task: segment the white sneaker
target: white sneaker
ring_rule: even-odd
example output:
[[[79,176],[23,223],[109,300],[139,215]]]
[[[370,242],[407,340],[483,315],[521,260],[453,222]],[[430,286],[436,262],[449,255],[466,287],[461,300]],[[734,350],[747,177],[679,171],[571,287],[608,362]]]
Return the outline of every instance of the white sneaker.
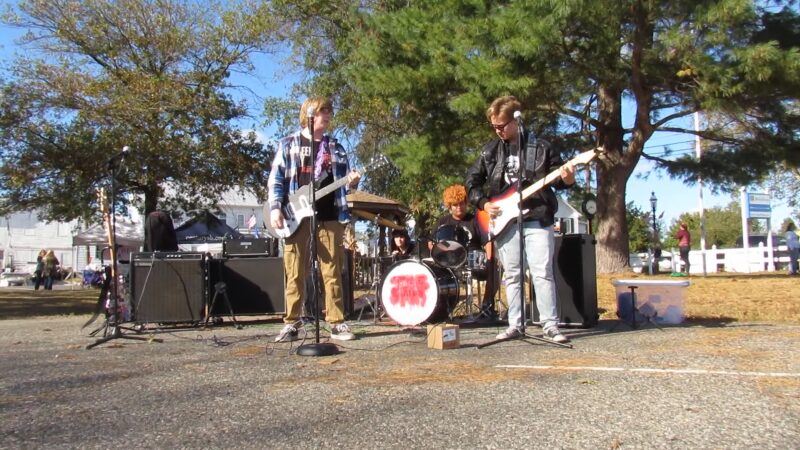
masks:
[[[509,339],[517,337],[522,335],[522,331],[518,328],[514,327],[510,327],[512,328],[509,328],[503,332],[499,333],[496,337],[496,339]]]
[[[543,336],[548,339],[552,340],[553,342],[560,343],[565,343],[570,342],[568,338],[562,334],[556,326],[553,326],[543,330]]]
[[[277,336],[274,341],[275,343],[282,342],[287,342],[294,341],[298,339],[298,332],[296,328],[291,324],[286,324],[279,334]]]
[[[331,324],[331,338],[337,340],[347,341],[356,339],[355,335],[354,335],[349,327],[346,323]]]

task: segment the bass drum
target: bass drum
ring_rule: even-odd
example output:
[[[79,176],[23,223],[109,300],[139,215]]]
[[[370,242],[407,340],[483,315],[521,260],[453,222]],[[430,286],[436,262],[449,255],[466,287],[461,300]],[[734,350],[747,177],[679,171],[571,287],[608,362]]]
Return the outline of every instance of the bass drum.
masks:
[[[443,321],[447,319],[449,311],[458,303],[459,285],[456,277],[451,270],[423,262],[412,260],[403,260],[392,265],[382,278],[379,291],[382,304],[389,317],[399,324],[410,326],[417,325],[425,321],[434,323]]]

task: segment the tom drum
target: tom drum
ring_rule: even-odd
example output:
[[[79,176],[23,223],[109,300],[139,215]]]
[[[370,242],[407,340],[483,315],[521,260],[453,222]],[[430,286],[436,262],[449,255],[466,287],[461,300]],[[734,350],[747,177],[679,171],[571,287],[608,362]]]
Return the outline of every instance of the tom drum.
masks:
[[[467,232],[463,228],[453,225],[442,225],[437,229],[434,237],[436,242],[431,250],[431,256],[438,265],[449,268],[456,268],[460,267],[466,262],[467,256],[467,252],[466,248],[469,238]]]

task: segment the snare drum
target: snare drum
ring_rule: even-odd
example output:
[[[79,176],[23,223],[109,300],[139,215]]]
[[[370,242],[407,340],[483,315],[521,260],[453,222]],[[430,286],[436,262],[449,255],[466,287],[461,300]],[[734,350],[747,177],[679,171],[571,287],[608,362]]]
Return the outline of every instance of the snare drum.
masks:
[[[456,277],[451,270],[439,267],[414,260],[403,260],[392,265],[382,278],[379,292],[382,305],[387,314],[400,325],[415,326],[425,321],[432,322],[439,322],[445,320],[450,309],[456,305],[458,300],[459,286]]]
[[[437,230],[434,236],[436,242],[431,250],[431,256],[438,265],[448,268],[456,268],[460,267],[466,262],[467,256],[466,246],[469,240],[469,236],[463,228],[453,225],[442,225]]]

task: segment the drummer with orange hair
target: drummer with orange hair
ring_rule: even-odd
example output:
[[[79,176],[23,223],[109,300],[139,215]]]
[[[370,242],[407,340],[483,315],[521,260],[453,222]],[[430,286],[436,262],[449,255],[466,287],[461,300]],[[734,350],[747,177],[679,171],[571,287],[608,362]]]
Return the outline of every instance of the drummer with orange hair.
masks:
[[[443,192],[442,198],[445,206],[450,212],[440,217],[435,227],[437,231],[449,226],[451,226],[464,231],[455,234],[465,236],[467,250],[471,253],[476,252],[483,257],[484,238],[480,233],[475,215],[467,210],[467,195],[466,188],[460,184],[448,186]],[[495,275],[496,269],[492,255],[492,243],[488,241],[485,245],[486,264],[478,278],[486,277],[486,287],[482,301],[481,315],[496,320],[496,314],[494,302],[495,290]],[[433,243],[428,246],[433,248]]]

